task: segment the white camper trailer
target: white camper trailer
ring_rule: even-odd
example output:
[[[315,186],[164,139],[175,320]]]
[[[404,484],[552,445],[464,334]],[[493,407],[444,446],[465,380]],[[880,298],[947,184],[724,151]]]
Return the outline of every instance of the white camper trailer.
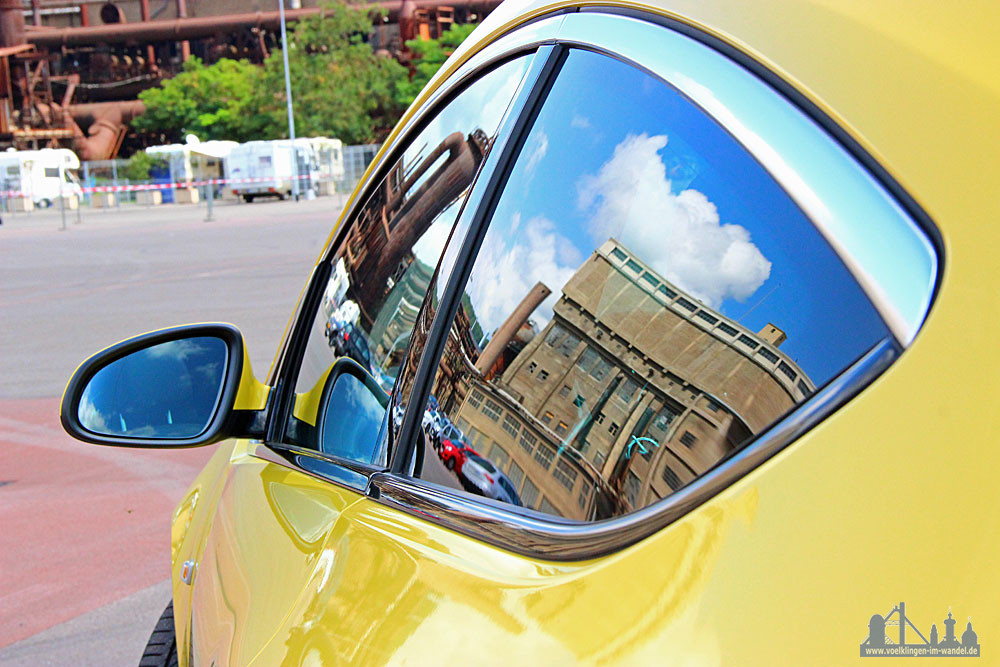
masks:
[[[231,151],[240,146],[237,142],[221,140],[198,141],[191,134],[188,143],[152,146],[145,149],[147,154],[154,155],[166,160],[169,174],[159,180],[179,184],[178,188],[190,188],[192,181],[223,178],[225,174],[224,165]],[[163,194],[165,203],[174,201],[173,190],[165,190]]]
[[[47,149],[20,151],[8,150],[0,154],[0,189],[31,200],[36,207],[50,207],[59,200],[60,196],[82,198],[82,191],[75,173],[80,166],[80,161],[74,152],[68,149]]]
[[[275,141],[261,140],[243,143],[231,152],[226,163],[226,176],[234,195],[241,196],[246,202],[252,202],[255,198],[268,196],[283,199],[293,193],[292,180],[294,175],[292,146],[289,141]],[[299,159],[308,158],[308,150],[306,156],[300,154]]]
[[[316,193],[318,184],[323,181],[334,181],[343,178],[343,154],[340,140],[321,137],[295,139],[295,152],[289,140],[252,141],[242,144],[231,152],[226,162],[226,176],[233,194],[249,202],[258,197],[268,196],[282,199],[293,194],[293,178],[298,174],[299,184],[298,191],[303,194]],[[296,159],[298,163],[297,171],[293,166]]]
[[[315,137],[304,140],[310,143],[315,154],[320,180],[330,182],[343,181],[345,174],[343,147],[342,142],[338,139],[333,139],[325,137]]]

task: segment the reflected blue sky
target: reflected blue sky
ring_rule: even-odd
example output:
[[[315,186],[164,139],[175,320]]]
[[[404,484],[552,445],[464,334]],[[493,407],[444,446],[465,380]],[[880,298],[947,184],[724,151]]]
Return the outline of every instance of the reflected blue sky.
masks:
[[[478,316],[488,330],[497,327],[538,279],[552,287],[554,294],[534,315],[540,326],[548,319],[563,284],[607,237],[615,237],[668,280],[754,332],[771,322],[786,332],[788,340],[780,346],[819,385],[827,380],[888,333],[881,319],[829,246],[777,184],[731,137],[671,87],[630,66],[592,52],[571,52],[531,131],[499,203],[468,289]]]

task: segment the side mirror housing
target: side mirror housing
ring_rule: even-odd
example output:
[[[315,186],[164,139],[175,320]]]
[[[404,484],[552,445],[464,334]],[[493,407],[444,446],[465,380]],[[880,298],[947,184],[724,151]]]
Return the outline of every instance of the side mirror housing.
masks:
[[[82,441],[105,445],[146,448],[203,446],[231,437],[262,437],[268,388],[254,379],[241,332],[230,324],[196,324],[156,331],[121,342],[92,356],[77,369],[66,388],[61,405],[61,422],[68,434]]]

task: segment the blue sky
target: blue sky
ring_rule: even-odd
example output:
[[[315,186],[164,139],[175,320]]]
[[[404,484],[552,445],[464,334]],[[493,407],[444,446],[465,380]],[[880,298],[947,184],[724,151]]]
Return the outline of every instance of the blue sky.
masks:
[[[665,277],[754,332],[771,322],[785,331],[789,338],[780,348],[820,385],[888,333],[879,317],[835,254],[783,191],[733,139],[672,88],[635,68],[593,53],[574,50],[568,58],[529,135],[494,216],[468,290],[478,314],[487,329],[496,328],[536,280],[542,280],[556,293],[536,313],[536,319],[546,320],[564,282],[603,240],[613,235]]]

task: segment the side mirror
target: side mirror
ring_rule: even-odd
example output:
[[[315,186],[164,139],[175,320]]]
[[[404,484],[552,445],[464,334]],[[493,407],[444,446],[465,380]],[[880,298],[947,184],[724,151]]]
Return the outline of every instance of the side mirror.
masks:
[[[334,364],[325,383],[320,411],[321,417],[318,436],[321,451],[368,464],[374,464],[380,453],[371,448],[380,442],[379,436],[388,403],[388,396],[366,369],[350,358],[341,356]]]
[[[252,437],[263,435],[263,417],[268,389],[254,379],[240,331],[229,324],[198,324],[166,329],[127,340],[97,353],[78,368],[66,388],[61,405],[61,421],[65,430],[76,439],[97,444],[133,447],[185,447],[207,445],[229,437]]]

